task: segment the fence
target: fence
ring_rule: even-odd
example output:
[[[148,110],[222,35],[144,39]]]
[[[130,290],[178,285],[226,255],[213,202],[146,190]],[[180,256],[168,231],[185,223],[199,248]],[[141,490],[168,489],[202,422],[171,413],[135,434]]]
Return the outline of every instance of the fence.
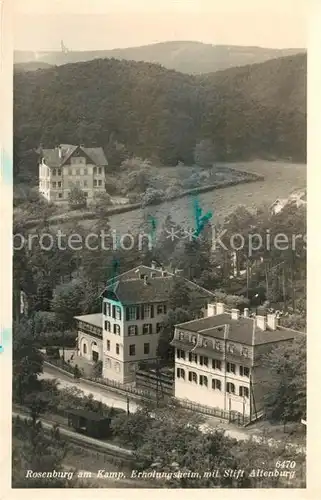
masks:
[[[242,414],[238,412],[234,411],[228,411],[217,408],[210,407],[196,403],[193,403],[186,400],[179,400],[178,405],[186,409],[196,412],[217,417],[223,420],[236,423],[239,425],[244,425],[250,422],[249,417],[246,417]]]

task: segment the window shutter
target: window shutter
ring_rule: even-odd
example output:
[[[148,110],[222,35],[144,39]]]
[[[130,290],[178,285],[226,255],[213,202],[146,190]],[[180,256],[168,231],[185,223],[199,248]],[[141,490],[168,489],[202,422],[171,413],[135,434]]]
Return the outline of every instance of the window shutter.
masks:
[[[144,317],[144,306],[142,303],[141,308],[141,318],[143,321]]]
[[[154,307],[155,306],[151,305],[151,318],[155,317],[154,316]]]
[[[115,305],[113,305],[112,308],[112,316],[115,320]]]
[[[129,319],[129,309],[130,308],[126,307],[126,321],[130,320]]]

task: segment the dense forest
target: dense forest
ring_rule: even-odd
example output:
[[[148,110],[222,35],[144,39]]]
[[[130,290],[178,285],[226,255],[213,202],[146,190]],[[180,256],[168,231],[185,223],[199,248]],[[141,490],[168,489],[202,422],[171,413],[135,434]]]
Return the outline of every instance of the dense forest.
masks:
[[[163,164],[176,165],[179,161],[192,164],[195,145],[203,139],[211,139],[215,146],[216,161],[249,160],[255,158],[273,159],[281,158],[299,162],[306,160],[306,54],[300,54],[256,64],[199,76],[186,75],[151,63],[102,59],[27,72],[16,72],[14,78],[14,161],[15,175],[36,178],[37,168],[32,152],[41,144],[45,147],[53,147],[59,143],[82,143],[89,147],[99,145],[104,147],[109,158],[108,149],[112,143],[122,143],[130,154],[158,161]]]

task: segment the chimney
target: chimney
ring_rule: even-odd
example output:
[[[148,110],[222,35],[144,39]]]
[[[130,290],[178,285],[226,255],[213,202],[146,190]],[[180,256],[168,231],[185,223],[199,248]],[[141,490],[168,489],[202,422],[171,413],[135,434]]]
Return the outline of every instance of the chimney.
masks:
[[[152,269],[156,269],[156,265],[155,261],[152,261],[151,263],[151,267]]]
[[[266,330],[267,320],[266,316],[261,315],[257,315],[256,318],[256,325],[260,330],[264,331]]]
[[[62,150],[61,146],[59,146],[57,147],[58,151],[58,155],[61,160],[62,158]]]
[[[268,314],[267,317],[267,326],[272,330],[276,330],[278,325],[278,319],[276,314],[274,313],[272,314]]]
[[[225,312],[225,307],[224,303],[216,303],[216,313],[217,315],[222,314]]]
[[[144,285],[147,285],[148,284],[148,280],[147,276],[144,276],[143,280],[144,278]]]
[[[207,317],[215,316],[216,314],[216,304],[214,303],[209,303],[207,306]]]
[[[234,310],[234,307],[231,311],[231,318],[234,320],[238,320],[240,317],[240,310],[235,308]]]
[[[249,308],[244,308],[243,314],[244,312],[244,318],[248,318],[249,316]]]

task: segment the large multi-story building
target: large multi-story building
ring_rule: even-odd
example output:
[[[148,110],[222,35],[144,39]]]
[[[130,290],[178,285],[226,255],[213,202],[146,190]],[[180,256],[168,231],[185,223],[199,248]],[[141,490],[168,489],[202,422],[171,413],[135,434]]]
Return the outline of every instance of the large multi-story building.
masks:
[[[237,412],[245,417],[252,418],[262,410],[264,397],[267,387],[265,383],[270,375],[269,371],[262,362],[262,357],[282,343],[292,341],[296,336],[305,334],[293,330],[279,327],[277,318],[275,314],[264,316],[249,317],[249,310],[245,308],[243,316],[238,309],[234,309],[230,312],[225,312],[224,303],[208,304],[208,317],[176,325],[172,344],[175,348],[175,397],[229,412]]]
[[[105,169],[108,163],[103,150],[101,147],[91,148],[62,144],[54,149],[39,149],[39,191],[47,200],[56,203],[67,202],[69,195],[71,189],[75,186],[80,188],[88,199],[92,199],[95,193],[105,192]]]
[[[102,294],[102,315],[76,316],[78,327],[78,353],[90,360],[96,361],[100,358],[103,362],[103,377],[123,383],[133,382],[140,361],[153,361],[157,359],[157,348],[163,319],[170,307],[170,296],[177,280],[181,280],[187,290],[193,293],[194,300],[201,307],[214,300],[214,294],[186,279],[159,268],[141,265],[110,280]],[[100,324],[102,329],[100,334],[97,328]],[[95,335],[91,337],[90,332],[95,330]]]

